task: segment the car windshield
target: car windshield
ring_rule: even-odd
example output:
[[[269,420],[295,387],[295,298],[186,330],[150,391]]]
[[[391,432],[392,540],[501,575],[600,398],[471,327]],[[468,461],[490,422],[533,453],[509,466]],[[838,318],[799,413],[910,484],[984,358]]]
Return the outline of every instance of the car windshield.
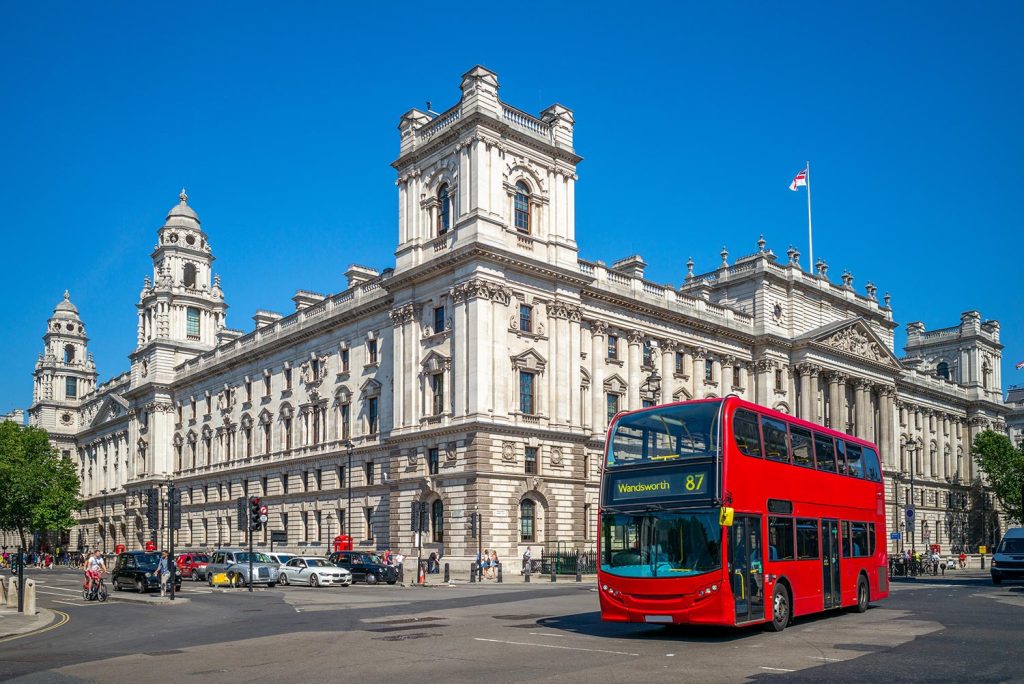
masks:
[[[256,553],[252,553],[252,561],[255,563],[273,563],[269,556],[258,552]],[[248,563],[250,559],[250,554],[247,552],[243,552],[235,555],[235,563]]]
[[[148,553],[146,554],[141,554],[136,556],[136,562],[139,567],[156,567],[160,560],[160,553]]]
[[[294,556],[286,554],[278,554],[277,557],[279,563],[284,564],[289,562]]]
[[[602,542],[601,569],[607,573],[629,577],[682,577],[706,573],[721,568],[721,528],[718,521],[718,509],[681,513],[602,514]]]
[[[204,554],[200,555],[192,555],[192,561],[197,563],[200,562],[209,562],[209,556]]]
[[[372,554],[362,554],[359,561],[365,564],[370,564],[383,565],[383,561],[379,556]]]
[[[323,559],[315,558],[309,558],[305,561],[309,567],[329,567],[334,565]]]
[[[674,461],[687,458],[713,455],[716,449],[719,435],[718,420],[720,401],[707,401],[673,405],[622,416],[613,426],[606,459],[607,467]]]
[[[1024,553],[1024,537],[1016,537],[1012,538],[1004,538],[997,549],[997,553]]]

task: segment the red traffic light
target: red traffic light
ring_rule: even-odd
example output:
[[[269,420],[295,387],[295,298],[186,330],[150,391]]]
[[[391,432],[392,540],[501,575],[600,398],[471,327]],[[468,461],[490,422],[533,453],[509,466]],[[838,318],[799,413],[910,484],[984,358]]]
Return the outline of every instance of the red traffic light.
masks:
[[[259,508],[259,511],[260,515],[267,515],[268,511],[268,506],[264,505]]]
[[[260,506],[261,502],[261,498],[255,496],[250,498],[250,505],[254,506],[255,507]]]

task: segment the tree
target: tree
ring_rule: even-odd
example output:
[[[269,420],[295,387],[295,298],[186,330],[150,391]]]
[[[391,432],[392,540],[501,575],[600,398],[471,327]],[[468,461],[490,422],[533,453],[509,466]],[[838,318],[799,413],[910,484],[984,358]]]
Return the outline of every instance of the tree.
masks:
[[[23,548],[28,548],[27,535],[33,531],[64,531],[76,524],[72,513],[80,507],[78,496],[80,485],[73,461],[62,456],[51,446],[47,431],[33,427],[25,427],[8,421],[0,423],[0,529],[18,532]]]
[[[990,484],[1008,517],[1024,525],[1024,511],[1022,505],[1022,488],[1024,488],[1024,449],[1014,446],[1005,434],[987,430],[976,435],[972,449],[972,453],[976,461],[987,476]]]

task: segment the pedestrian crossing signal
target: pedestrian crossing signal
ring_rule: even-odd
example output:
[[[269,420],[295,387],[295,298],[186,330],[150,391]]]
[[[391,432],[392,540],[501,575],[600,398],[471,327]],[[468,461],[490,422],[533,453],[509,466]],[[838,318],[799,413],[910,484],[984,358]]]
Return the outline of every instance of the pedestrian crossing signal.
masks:
[[[249,498],[249,529],[252,531],[258,531],[262,525],[261,518],[266,521],[266,507],[262,505],[262,500],[258,497],[254,496]]]

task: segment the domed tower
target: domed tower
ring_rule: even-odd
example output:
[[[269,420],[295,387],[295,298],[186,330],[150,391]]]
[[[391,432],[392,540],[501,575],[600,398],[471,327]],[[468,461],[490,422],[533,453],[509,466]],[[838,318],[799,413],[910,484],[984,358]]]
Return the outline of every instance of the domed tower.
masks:
[[[63,300],[58,303],[47,325],[47,333],[43,336],[44,350],[40,355],[34,370],[33,402],[29,414],[31,424],[49,431],[52,439],[63,450],[73,449],[75,432],[81,428],[79,410],[82,397],[95,388],[97,375],[94,361],[87,351],[88,339],[77,309],[70,300],[69,292],[65,291]]]

